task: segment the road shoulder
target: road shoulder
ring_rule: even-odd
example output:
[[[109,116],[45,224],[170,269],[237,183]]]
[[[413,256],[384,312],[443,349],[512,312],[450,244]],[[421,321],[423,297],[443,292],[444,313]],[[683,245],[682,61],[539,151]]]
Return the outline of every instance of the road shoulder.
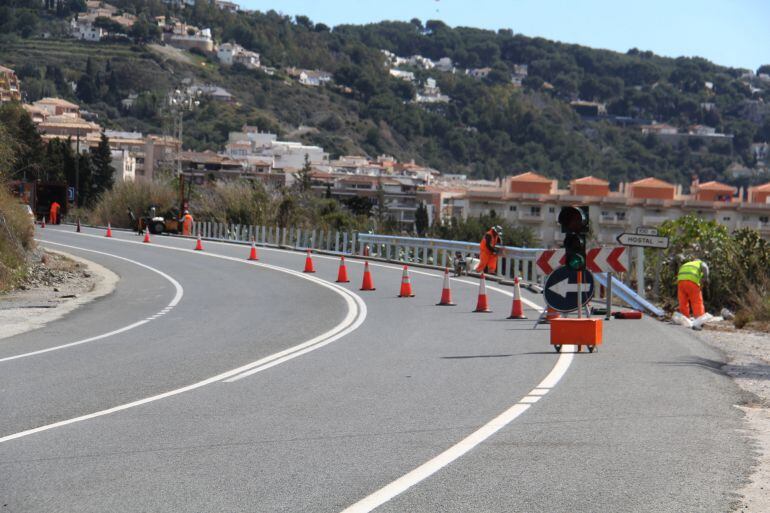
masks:
[[[45,250],[47,264],[35,264],[31,273],[31,281],[23,288],[0,296],[0,324],[3,328],[0,340],[40,328],[67,315],[81,306],[113,292],[119,279],[115,273],[92,261],[61,251]]]
[[[739,387],[750,394],[754,398],[746,404],[735,406],[745,412],[746,432],[755,443],[756,459],[748,482],[739,492],[742,496],[737,510],[758,513],[770,511],[770,433],[770,334],[743,330],[708,329],[698,333],[698,338],[725,354],[727,362],[722,368],[736,383]]]

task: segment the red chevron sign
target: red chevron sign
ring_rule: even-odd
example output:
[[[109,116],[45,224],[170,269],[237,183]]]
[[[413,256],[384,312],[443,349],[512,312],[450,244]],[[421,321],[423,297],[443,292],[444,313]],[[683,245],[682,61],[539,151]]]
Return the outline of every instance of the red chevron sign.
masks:
[[[592,272],[628,272],[628,255],[625,247],[604,247],[589,249],[586,254],[587,261],[586,268]],[[565,251],[562,249],[546,250],[538,254],[536,261],[538,266],[544,274],[549,275],[557,268],[565,264]]]

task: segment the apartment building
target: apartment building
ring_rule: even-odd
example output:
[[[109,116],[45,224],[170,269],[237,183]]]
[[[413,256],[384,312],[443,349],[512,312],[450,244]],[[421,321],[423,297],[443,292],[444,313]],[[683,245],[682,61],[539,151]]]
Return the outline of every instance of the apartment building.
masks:
[[[437,190],[434,201],[443,221],[452,216],[464,218],[492,213],[512,223],[530,227],[545,247],[557,246],[563,239],[557,220],[560,207],[570,205],[588,205],[592,223],[594,243],[612,245],[620,233],[635,230],[638,226],[655,227],[668,220],[672,220],[690,214],[725,225],[731,231],[745,227],[757,229],[763,237],[770,240],[770,183],[750,188],[744,199],[744,191],[718,182],[692,182],[690,194],[683,194],[680,186],[654,178],[647,178],[628,183],[621,183],[616,191],[611,190],[607,181],[593,177],[586,177],[570,181],[569,189],[559,190],[555,181],[532,172],[528,172],[508,178],[498,187],[470,187],[463,193]]]
[[[20,82],[14,71],[14,70],[0,65],[0,104],[13,101],[21,101],[21,95]]]

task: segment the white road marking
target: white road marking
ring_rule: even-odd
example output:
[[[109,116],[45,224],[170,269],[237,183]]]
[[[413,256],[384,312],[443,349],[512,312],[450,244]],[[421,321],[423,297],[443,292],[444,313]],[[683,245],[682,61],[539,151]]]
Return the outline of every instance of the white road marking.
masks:
[[[342,513],[363,513],[371,511],[429,477],[467,453],[513,421],[532,406],[525,401],[526,397],[456,444],[415,469],[356,503],[344,509]],[[572,362],[575,353],[562,350],[556,365],[546,377],[535,389],[548,388],[553,388],[564,375]]]
[[[533,404],[540,400],[542,396],[526,396],[519,401],[522,404]]]
[[[105,333],[80,340],[57,346],[7,357],[0,358],[0,363],[4,362],[33,356],[84,344],[107,338],[136,328],[156,319],[161,315],[173,309],[181,300],[184,294],[182,286],[173,278],[164,272],[152,267],[136,261],[120,256],[104,252],[58,243],[47,241],[43,241],[44,244],[50,244],[63,247],[85,251],[122,260],[149,270],[160,275],[172,284],[175,288],[175,294],[171,301],[159,313],[118,329]]]
[[[155,247],[180,250],[196,254],[204,254],[211,257],[235,261],[279,271],[316,283],[337,293],[344,298],[348,311],[346,317],[334,328],[321,335],[303,343],[190,385],[138,400],[77,417],[30,429],[0,438],[0,443],[6,442],[41,432],[107,415],[177,395],[217,382],[234,378],[239,379],[282,363],[324,346],[344,336],[358,328],[364,321],[367,315],[367,308],[360,296],[340,286],[300,272],[267,264],[239,259],[227,256],[169,247],[160,245]],[[141,242],[121,241],[131,243],[142,244]],[[74,246],[68,246],[74,249],[84,249]]]

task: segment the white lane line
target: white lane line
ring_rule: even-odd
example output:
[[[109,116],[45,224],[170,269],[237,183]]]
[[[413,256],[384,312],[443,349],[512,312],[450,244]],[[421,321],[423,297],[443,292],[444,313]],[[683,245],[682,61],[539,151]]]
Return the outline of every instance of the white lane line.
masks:
[[[509,424],[532,406],[525,401],[526,397],[456,444],[415,469],[356,503],[344,509],[342,513],[365,513],[371,511],[429,477],[467,453]],[[564,375],[572,362],[575,353],[562,351],[555,366],[546,377],[535,389],[544,388],[553,388]]]
[[[519,403],[524,404],[533,404],[537,402],[541,399],[541,396],[526,396],[520,400]]]
[[[141,326],[157,318],[159,314],[155,314],[142,320],[112,331],[80,340],[48,348],[16,355],[2,358],[0,358],[0,363],[4,362],[33,356],[101,340],[115,335],[123,333]],[[120,256],[104,252],[58,243],[47,241],[40,241],[44,244],[49,244],[89,252],[122,260],[149,270],[160,275],[172,284],[175,288],[175,294],[169,304],[160,312],[169,311],[175,307],[181,300],[184,294],[182,286],[172,277],[160,270],[136,261]]]
[[[300,272],[267,264],[248,261],[222,255],[209,254],[207,256],[235,261],[287,273],[323,286],[339,294],[345,301],[348,311],[346,317],[334,328],[321,335],[324,339],[317,337],[292,347],[187,386],[89,414],[30,429],[0,438],[1,443],[49,430],[107,415],[191,391],[210,384],[236,377],[240,379],[246,375],[238,376],[254,369],[257,372],[290,360],[326,345],[348,334],[358,328],[364,321],[367,315],[366,305],[360,296],[340,286]],[[202,254],[193,250],[181,250],[197,254]],[[168,249],[179,249],[162,246],[156,246]],[[81,249],[70,245],[74,249]]]

